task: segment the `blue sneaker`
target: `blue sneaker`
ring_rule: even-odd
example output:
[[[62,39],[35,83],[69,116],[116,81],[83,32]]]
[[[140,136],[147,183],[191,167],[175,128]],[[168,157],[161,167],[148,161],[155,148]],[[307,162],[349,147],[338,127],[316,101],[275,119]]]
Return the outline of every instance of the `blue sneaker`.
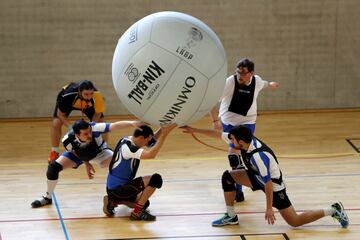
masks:
[[[344,208],[341,202],[340,201],[331,205],[331,206],[335,211],[335,213],[331,216],[335,219],[340,223],[343,228],[347,228],[349,224],[349,220]]]
[[[221,226],[230,225],[234,225],[238,224],[238,218],[236,214],[234,217],[230,217],[226,212],[225,215],[221,218],[212,222],[212,226],[216,227]]]

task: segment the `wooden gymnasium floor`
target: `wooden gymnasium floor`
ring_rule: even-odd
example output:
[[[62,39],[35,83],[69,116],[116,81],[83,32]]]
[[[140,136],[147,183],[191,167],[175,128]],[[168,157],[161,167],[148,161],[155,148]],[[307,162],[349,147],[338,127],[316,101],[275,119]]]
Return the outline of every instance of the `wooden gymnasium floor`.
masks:
[[[213,148],[227,149],[223,141],[197,136],[202,143],[176,129],[170,136],[156,159],[143,161],[140,167],[139,174],[159,172],[165,181],[162,189],[156,192],[151,201],[150,211],[157,216],[157,222],[131,222],[127,217],[131,211],[125,206],[118,207],[116,217],[107,219],[102,211],[102,198],[105,192],[105,185],[107,170],[97,168],[95,179],[91,180],[87,179],[84,168],[62,172],[56,192],[53,205],[38,209],[32,209],[29,204],[45,192],[45,184],[46,160],[49,148],[49,132],[50,120],[38,119],[31,120],[1,121],[0,150],[0,240],[19,239],[204,239],[322,239],[360,239],[360,110],[344,110],[340,111],[264,113],[259,115],[257,124],[256,135],[267,143],[277,153],[287,185],[290,199],[298,211],[325,207],[337,200],[341,200],[345,206],[351,222],[348,229],[342,229],[329,217],[298,228],[292,228],[283,221],[278,213],[276,224],[271,226],[264,221],[265,198],[263,193],[245,190],[246,202],[235,205],[240,219],[240,225],[217,228],[211,227],[211,221],[219,217],[225,210],[219,177],[228,166],[225,152]],[[111,134],[109,145],[113,147],[121,136],[132,133],[130,128]],[[210,127],[209,119],[205,118],[193,126],[202,127]],[[107,120],[124,119],[112,117]]]

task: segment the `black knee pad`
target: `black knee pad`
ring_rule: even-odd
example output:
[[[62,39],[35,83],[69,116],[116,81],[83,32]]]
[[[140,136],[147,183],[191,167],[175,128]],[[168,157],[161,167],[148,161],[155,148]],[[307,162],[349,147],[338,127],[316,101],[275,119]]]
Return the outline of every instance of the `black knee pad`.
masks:
[[[48,180],[57,180],[59,176],[59,172],[63,170],[63,169],[62,165],[55,161],[52,162],[52,163],[48,165],[47,176]]]
[[[231,169],[235,169],[239,166],[241,159],[240,161],[240,156],[235,154],[230,154],[229,156],[228,154],[228,159],[231,167],[233,168]]]
[[[232,177],[228,170],[227,170],[223,173],[222,178],[222,187],[224,191],[224,192],[228,192],[235,191],[236,190],[235,185],[235,181]]]
[[[161,175],[160,175],[156,173],[152,175],[149,182],[149,186],[154,187],[160,189],[162,187],[163,181]]]

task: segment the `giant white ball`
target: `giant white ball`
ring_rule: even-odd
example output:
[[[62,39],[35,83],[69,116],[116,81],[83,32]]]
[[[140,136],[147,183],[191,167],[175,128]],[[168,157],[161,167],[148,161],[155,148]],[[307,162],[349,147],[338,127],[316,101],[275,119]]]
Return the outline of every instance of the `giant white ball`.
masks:
[[[201,21],[189,15],[177,12],[158,12],[145,17],[135,23],[121,36],[115,49],[112,66],[112,74],[114,87],[119,98],[126,108],[141,120],[156,125],[167,123],[176,123],[180,126],[196,121],[210,111],[222,95],[226,77],[227,65],[227,58],[223,47],[218,37],[208,26]]]

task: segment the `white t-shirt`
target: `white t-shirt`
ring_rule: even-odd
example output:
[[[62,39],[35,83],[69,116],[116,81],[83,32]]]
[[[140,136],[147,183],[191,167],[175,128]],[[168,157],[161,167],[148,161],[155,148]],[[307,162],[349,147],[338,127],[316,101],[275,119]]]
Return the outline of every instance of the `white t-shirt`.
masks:
[[[235,85],[234,74],[226,79],[225,87],[222,96],[220,100],[221,101],[219,111],[219,117],[224,124],[230,124],[236,126],[236,125],[251,124],[255,124],[257,115],[257,100],[258,94],[261,90],[269,85],[269,82],[261,79],[261,77],[257,75],[254,75],[255,79],[255,87],[253,101],[251,106],[247,113],[247,116],[243,116],[239,114],[232,112],[228,111],[233,96]],[[250,86],[252,80],[249,83]]]

